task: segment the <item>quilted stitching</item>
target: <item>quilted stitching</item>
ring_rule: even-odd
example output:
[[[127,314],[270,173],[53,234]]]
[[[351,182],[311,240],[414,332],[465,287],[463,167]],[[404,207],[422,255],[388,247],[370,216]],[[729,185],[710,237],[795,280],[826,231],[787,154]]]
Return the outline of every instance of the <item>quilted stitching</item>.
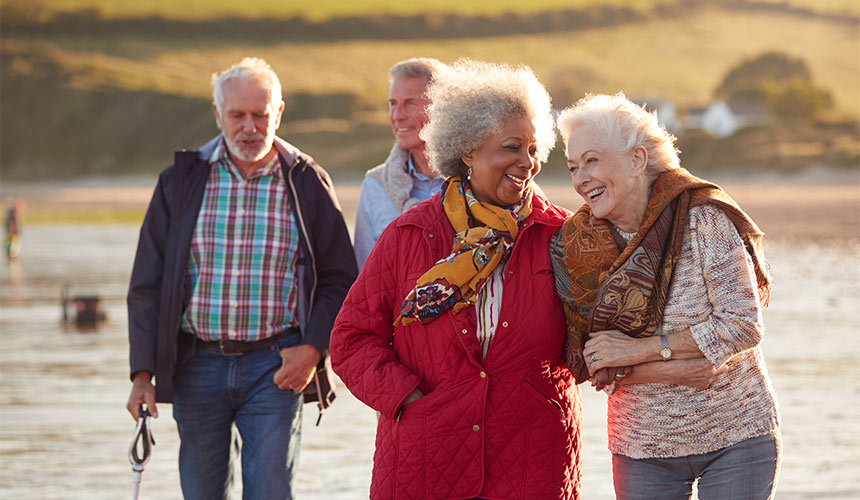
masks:
[[[504,325],[497,333],[484,360],[475,333],[474,307],[455,315],[447,314],[430,324],[393,328],[393,318],[416,276],[446,254],[453,234],[436,196],[407,212],[386,229],[349,293],[332,332],[331,353],[334,368],[356,397],[380,412],[370,496],[374,499],[437,499],[479,496],[516,500],[577,499],[580,480],[579,436],[580,428],[579,392],[563,363],[564,319],[554,289],[548,251],[549,240],[564,214],[540,200],[518,239],[507,270],[499,323]],[[405,407],[397,421],[401,401],[418,385],[427,396]]]

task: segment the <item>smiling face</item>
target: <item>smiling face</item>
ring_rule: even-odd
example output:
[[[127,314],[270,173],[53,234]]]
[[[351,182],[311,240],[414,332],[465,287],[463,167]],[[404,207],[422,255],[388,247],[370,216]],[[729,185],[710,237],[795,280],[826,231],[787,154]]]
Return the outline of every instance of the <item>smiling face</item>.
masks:
[[[462,156],[463,161],[472,168],[470,184],[475,197],[480,201],[500,206],[508,206],[516,204],[530,187],[533,178],[539,173],[541,166],[537,158],[537,145],[535,137],[535,128],[531,121],[525,117],[520,116],[506,120],[500,131],[489,135],[477,149]]]
[[[567,163],[572,177],[574,188],[585,200],[595,217],[608,220],[623,231],[637,232],[647,206],[649,185],[645,172],[647,153],[643,147],[635,147],[629,152],[618,152],[588,126],[579,126],[572,131],[566,142]]]
[[[223,83],[223,103],[221,109],[215,108],[216,121],[224,136],[228,151],[234,164],[241,169],[251,171],[264,165],[271,151],[276,131],[279,125],[283,109],[283,101],[277,109],[273,105],[269,89],[257,81],[235,79]]]
[[[424,125],[428,122],[426,111],[429,101],[425,95],[427,80],[422,77],[402,77],[394,79],[391,84],[389,98],[389,116],[394,137],[398,147],[416,154],[423,151],[425,144],[419,137],[419,133]]]

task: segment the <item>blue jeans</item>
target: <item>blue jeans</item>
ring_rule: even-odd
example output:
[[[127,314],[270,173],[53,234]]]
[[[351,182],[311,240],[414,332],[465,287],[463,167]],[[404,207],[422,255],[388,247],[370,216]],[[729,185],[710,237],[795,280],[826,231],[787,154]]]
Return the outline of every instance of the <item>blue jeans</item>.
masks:
[[[279,340],[277,345],[239,356],[228,356],[183,345],[179,345],[179,361],[174,377],[175,391],[173,410],[180,437],[179,470],[184,499],[208,500],[228,498],[232,477],[232,427],[234,422],[242,439],[242,463],[243,499],[293,499],[293,476],[298,467],[298,455],[300,443],[302,396],[291,391],[281,390],[273,383],[273,375],[281,366],[280,349],[299,344],[300,336],[296,334]]]
[[[693,483],[697,480],[698,498],[702,500],[764,500],[773,498],[779,471],[782,451],[779,430],[772,434],[752,438],[716,451],[698,455],[664,459],[635,459],[613,453],[613,474],[617,500],[688,500],[692,494]]]

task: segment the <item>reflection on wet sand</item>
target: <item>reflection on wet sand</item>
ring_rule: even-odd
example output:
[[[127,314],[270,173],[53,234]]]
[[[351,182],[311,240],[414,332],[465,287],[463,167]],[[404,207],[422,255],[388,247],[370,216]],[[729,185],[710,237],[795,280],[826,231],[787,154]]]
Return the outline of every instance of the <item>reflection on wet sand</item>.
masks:
[[[114,499],[131,493],[132,473],[126,454],[135,424],[124,409],[129,388],[124,297],[139,228],[129,225],[43,225],[28,227],[24,235],[24,253],[16,263],[3,262],[0,274],[0,330],[5,348],[0,352],[0,498]],[[820,245],[814,240],[775,240],[767,246],[775,282],[770,308],[765,311],[766,336],[764,351],[782,411],[785,454],[777,499],[860,498],[860,369],[860,344],[854,340],[860,328],[860,252],[855,244]],[[376,415],[340,387],[338,400],[326,414],[320,427],[314,427],[316,410],[309,406],[305,414],[298,492],[301,499],[365,499],[369,485]],[[584,499],[613,499],[609,454],[606,449],[605,396],[583,387],[584,428]],[[169,406],[163,405],[160,419],[152,421],[157,444],[141,479],[141,498],[180,499],[176,461],[178,441]],[[109,321],[86,333],[61,325],[60,286],[71,282],[77,292],[101,295]],[[236,484],[234,499],[242,488]]]

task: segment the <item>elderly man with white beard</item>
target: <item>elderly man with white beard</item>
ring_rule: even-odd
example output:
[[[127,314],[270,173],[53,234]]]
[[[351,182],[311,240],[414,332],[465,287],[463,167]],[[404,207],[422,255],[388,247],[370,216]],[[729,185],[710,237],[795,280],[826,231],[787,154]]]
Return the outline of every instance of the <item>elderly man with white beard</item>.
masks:
[[[234,423],[242,439],[243,498],[248,499],[292,499],[301,425],[303,390],[308,386],[320,388],[319,374],[328,361],[329,331],[357,271],[348,232],[328,174],[310,157],[276,136],[284,108],[278,76],[263,59],[248,58],[213,77],[213,108],[220,135],[198,150],[176,152],[174,164],[162,171],[142,227],[128,295],[131,387],[127,408],[136,420],[142,404],[157,418],[156,402],[171,402],[180,435],[179,471],[185,499],[225,498],[229,494]],[[319,395],[322,410],[330,401],[331,393]]]

